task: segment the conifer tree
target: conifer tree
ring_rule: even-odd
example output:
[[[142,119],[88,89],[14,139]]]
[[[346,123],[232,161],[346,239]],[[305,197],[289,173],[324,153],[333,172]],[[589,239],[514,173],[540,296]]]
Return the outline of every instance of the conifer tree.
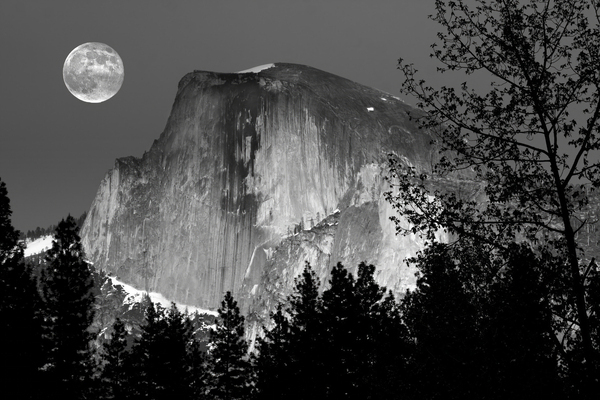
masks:
[[[139,337],[136,341],[132,350],[132,361],[131,369],[133,373],[132,385],[131,388],[132,392],[131,397],[135,399],[140,398],[150,398],[161,399],[167,396],[166,390],[161,376],[164,370],[163,366],[165,361],[169,356],[164,350],[162,341],[166,328],[165,309],[159,304],[155,304],[149,301],[145,313],[145,323],[140,327],[141,333]]]
[[[296,383],[293,377],[294,373],[292,368],[291,349],[290,323],[281,302],[274,313],[271,312],[272,328],[266,331],[264,337],[257,339],[257,343],[258,355],[253,359],[256,372],[256,390],[259,394],[260,398],[266,400],[273,399],[292,398]]]
[[[375,322],[370,326],[369,343],[373,349],[363,356],[366,361],[361,364],[360,381],[360,391],[363,399],[395,399],[399,397],[410,398],[406,394],[412,378],[410,361],[413,357],[414,345],[410,338],[408,330],[402,319],[400,306],[390,290],[383,300],[378,303],[374,311]]]
[[[336,399],[348,398],[357,394],[356,389],[360,359],[358,354],[360,338],[356,333],[358,320],[357,316],[358,308],[358,300],[355,292],[353,275],[349,273],[342,264],[338,263],[331,272],[330,287],[324,291],[322,296],[320,320],[324,331],[321,342],[319,346],[322,350],[323,361],[322,362],[325,379],[323,392],[327,398]]]
[[[321,323],[321,299],[319,295],[319,281],[308,261],[300,277],[296,278],[294,290],[289,299],[289,311],[291,318],[290,332],[291,336],[289,349],[296,387],[296,395],[300,398],[313,398],[324,395],[325,381],[323,359],[323,340],[325,327]]]
[[[525,246],[514,245],[506,260],[499,264],[493,262],[481,252],[478,246],[470,247],[463,243],[451,245],[436,245],[425,251],[419,259],[420,276],[417,283],[417,290],[407,295],[403,301],[404,318],[416,343],[414,355],[411,360],[410,393],[419,398],[484,398],[496,399],[513,398],[565,398],[565,391],[559,375],[559,354],[564,362],[564,354],[559,353],[562,346],[553,335],[553,325],[561,322],[552,312],[550,298],[551,285],[546,284],[554,279],[544,276],[554,268],[546,266]],[[574,398],[579,398],[583,393],[574,391]]]
[[[194,328],[189,315],[179,311],[173,302],[165,316],[166,320],[165,331],[162,338],[162,349],[168,356],[163,363],[163,373],[161,377],[167,390],[168,398],[175,398],[185,400],[197,399],[198,392],[203,390],[205,385],[203,381],[204,376],[203,362],[199,350],[199,345],[194,334]]]
[[[374,276],[376,266],[362,263],[358,267],[357,276],[354,287],[355,304],[354,319],[352,326],[352,333],[356,338],[352,351],[356,358],[356,369],[354,373],[352,396],[358,399],[382,399],[395,398],[405,383],[408,372],[406,364],[411,350],[405,325],[402,322],[398,304],[394,296],[390,291],[384,299],[385,288],[376,283]]]
[[[387,313],[382,312],[380,303],[385,293],[385,289],[377,284],[374,279],[375,266],[365,264],[363,261],[358,268],[357,277],[354,289],[356,300],[355,314],[356,318],[355,325],[355,335],[359,341],[356,351],[364,361],[369,364],[373,364],[375,360],[371,359],[376,353],[376,344],[374,338],[381,333],[386,319],[391,317]],[[359,375],[366,376],[367,371],[361,371]],[[389,300],[393,302],[393,298]],[[400,336],[397,340],[401,340]]]
[[[296,327],[301,330],[305,330],[317,323],[317,318],[320,306],[319,289],[319,282],[314,271],[307,261],[305,267],[300,277],[295,279],[295,285],[293,293],[289,298],[290,308]]]
[[[251,371],[247,353],[248,345],[244,337],[244,318],[241,314],[236,302],[228,290],[218,311],[219,315],[217,326],[211,335],[211,349],[209,357],[211,381],[208,393],[209,397],[221,400],[248,399],[252,393]]]
[[[388,399],[397,398],[408,371],[407,364],[411,349],[406,328],[401,319],[399,307],[391,293],[384,299],[385,290],[376,283],[373,276],[376,267],[363,263],[359,264],[357,280],[339,262],[332,270],[328,288],[319,296],[319,283],[313,270],[308,263],[296,281],[294,292],[288,297],[287,307],[280,303],[276,311],[271,315],[273,326],[259,342],[256,360],[258,398],[263,399]]]
[[[113,325],[113,332],[109,341],[103,344],[103,349],[101,356],[102,360],[101,381],[100,385],[102,398],[107,399],[122,399],[127,398],[128,392],[128,381],[131,377],[128,373],[129,352],[127,349],[127,338],[128,334],[125,328],[125,325],[121,319],[117,318]]]
[[[8,192],[6,188],[6,184],[0,179],[0,265],[6,265],[7,261],[14,258],[16,260],[22,260],[23,256],[23,250],[22,245],[19,244],[19,231],[15,230],[11,222],[12,211],[10,205],[10,200],[8,196]]]
[[[553,334],[553,316],[549,301],[549,285],[546,284],[541,263],[526,246],[514,246],[501,277],[491,284],[489,302],[483,305],[483,321],[481,334],[484,339],[484,368],[488,368],[488,387],[497,399],[517,397],[555,399],[564,398],[559,378],[557,351],[558,347]]]
[[[264,338],[259,340],[259,355],[256,361],[257,375],[257,388],[260,398],[271,399],[288,398],[292,399],[315,398],[324,395],[325,381],[323,374],[323,356],[322,352],[324,348],[321,319],[321,299],[319,295],[319,283],[316,276],[309,263],[306,263],[301,275],[296,278],[293,293],[288,297],[286,306],[279,304],[277,310],[272,316],[274,326],[266,333]]]
[[[18,242],[19,232],[13,228],[11,221],[11,208],[5,183],[0,180],[0,320],[3,324],[0,334],[2,361],[0,365],[0,375],[5,383],[2,389],[3,393],[10,398],[26,399],[35,397],[36,385],[31,385],[30,381],[39,379],[37,371],[42,361],[40,357],[41,351],[41,319],[38,311],[40,302],[35,279],[30,268],[24,264],[22,244]]]
[[[40,285],[42,293],[44,318],[43,329],[44,353],[46,360],[44,368],[49,383],[63,399],[75,399],[84,398],[86,390],[90,387],[91,371],[91,353],[90,342],[93,336],[89,329],[94,315],[93,277],[90,267],[84,260],[84,254],[75,220],[69,215],[66,220],[62,220],[57,227],[52,246],[46,256],[47,265],[42,272]]]
[[[200,341],[195,332],[196,326],[190,317],[185,317],[185,329],[187,340],[187,348],[185,361],[186,365],[186,384],[190,390],[186,391],[190,399],[202,399],[208,387],[209,373],[207,366],[207,358],[205,353],[202,349]]]
[[[397,303],[391,294],[384,300],[385,289],[376,283],[374,278],[375,266],[363,263],[359,265],[356,281],[342,264],[338,263],[331,272],[330,287],[322,293],[321,323],[326,332],[323,336],[323,363],[326,376],[326,397],[333,399],[378,399],[395,398],[402,378],[406,371],[407,343],[406,330],[400,319]]]
[[[408,293],[403,302],[404,318],[418,344],[415,355],[416,361],[412,366],[413,371],[412,390],[416,398],[476,398],[479,393],[477,390],[481,380],[479,375],[481,363],[477,362],[475,351],[479,346],[479,341],[477,336],[478,326],[476,311],[461,281],[452,259],[445,250],[445,245],[438,245],[426,250],[420,268],[422,273],[417,282],[417,291]]]

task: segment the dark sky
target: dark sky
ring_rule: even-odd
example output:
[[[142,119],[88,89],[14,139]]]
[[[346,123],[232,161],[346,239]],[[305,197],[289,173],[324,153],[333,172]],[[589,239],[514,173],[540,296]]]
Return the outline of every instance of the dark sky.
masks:
[[[388,92],[398,96],[402,76],[396,68],[399,56],[414,62],[427,78],[433,78],[435,69],[428,57],[438,27],[426,18],[433,12],[433,1],[401,0],[142,0],[99,1],[62,0],[1,0],[0,9],[0,178],[6,183],[11,201],[13,226],[25,230],[56,224],[69,213],[77,217],[89,208],[101,181],[118,157],[142,155],[160,135],[168,118],[180,78],[194,70],[233,72],[272,62],[288,62],[309,65]],[[63,83],[62,66],[71,49],[86,42],[103,42],[114,48],[124,61],[125,80],[119,93],[106,102],[97,104],[84,103],[70,94]]]

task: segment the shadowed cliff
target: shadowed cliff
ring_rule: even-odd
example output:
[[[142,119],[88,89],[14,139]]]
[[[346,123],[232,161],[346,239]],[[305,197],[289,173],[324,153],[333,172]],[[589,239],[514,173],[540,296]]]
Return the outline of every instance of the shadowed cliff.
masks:
[[[414,271],[408,269],[403,260],[421,248],[420,243],[412,237],[395,237],[395,227],[389,219],[393,212],[382,196],[389,186],[383,178],[388,153],[394,153],[407,163],[429,170],[436,153],[430,143],[432,138],[409,120],[408,112],[418,113],[394,96],[307,66],[279,63],[255,73],[219,73],[196,71],[185,76],[180,82],[173,108],[164,131],[142,158],[119,158],[101,183],[81,233],[87,255],[96,266],[116,274],[118,278],[141,289],[155,291],[180,302],[215,309],[226,291],[231,290],[246,310],[257,314],[287,294],[305,261],[311,262],[324,282],[332,266],[339,261],[354,269],[361,260],[377,265],[377,281],[398,293],[414,284]]]

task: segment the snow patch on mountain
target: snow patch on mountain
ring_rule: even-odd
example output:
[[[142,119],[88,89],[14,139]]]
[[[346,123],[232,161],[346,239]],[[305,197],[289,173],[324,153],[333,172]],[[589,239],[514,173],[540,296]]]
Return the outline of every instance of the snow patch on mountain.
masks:
[[[110,276],[113,286],[121,286],[128,294],[123,303],[124,304],[133,304],[142,302],[143,297],[146,293],[145,291],[136,289],[132,286],[120,281],[114,277]],[[175,302],[177,308],[180,312],[185,313],[193,314],[197,312],[199,314],[206,314],[218,316],[217,312],[188,305],[186,305]],[[153,303],[158,304],[167,309],[171,307],[171,301],[161,294],[156,292],[150,292],[149,297]]]
[[[275,64],[273,63],[269,63],[271,64],[266,64],[254,67],[246,70],[236,72],[240,74],[245,73],[257,73],[263,70],[275,67]]]
[[[51,248],[52,247],[53,235],[47,235],[34,240],[25,242],[24,256],[27,257],[41,253]],[[130,285],[129,285],[118,280],[114,277],[108,277],[112,280],[112,285],[116,287],[119,284],[128,295],[123,303],[132,305],[141,302],[145,291],[139,290]],[[174,302],[181,313],[186,311],[190,314],[197,312],[200,314],[206,314],[218,316],[217,312]],[[150,292],[149,295],[152,302],[168,309],[171,305],[171,301],[161,294],[156,292]]]
[[[47,235],[34,240],[30,242],[25,242],[24,256],[27,257],[44,252],[52,247],[53,235]]]

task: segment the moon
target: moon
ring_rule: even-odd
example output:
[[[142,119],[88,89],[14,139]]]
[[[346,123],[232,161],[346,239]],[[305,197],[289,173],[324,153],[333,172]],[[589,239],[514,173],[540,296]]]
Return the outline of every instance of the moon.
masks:
[[[122,60],[116,51],[108,45],[97,42],[90,42],[81,45],[72,50],[66,59],[63,68],[63,80],[68,90],[78,99],[90,103],[98,103],[106,101],[115,95],[120,89],[124,79],[124,68]]]

